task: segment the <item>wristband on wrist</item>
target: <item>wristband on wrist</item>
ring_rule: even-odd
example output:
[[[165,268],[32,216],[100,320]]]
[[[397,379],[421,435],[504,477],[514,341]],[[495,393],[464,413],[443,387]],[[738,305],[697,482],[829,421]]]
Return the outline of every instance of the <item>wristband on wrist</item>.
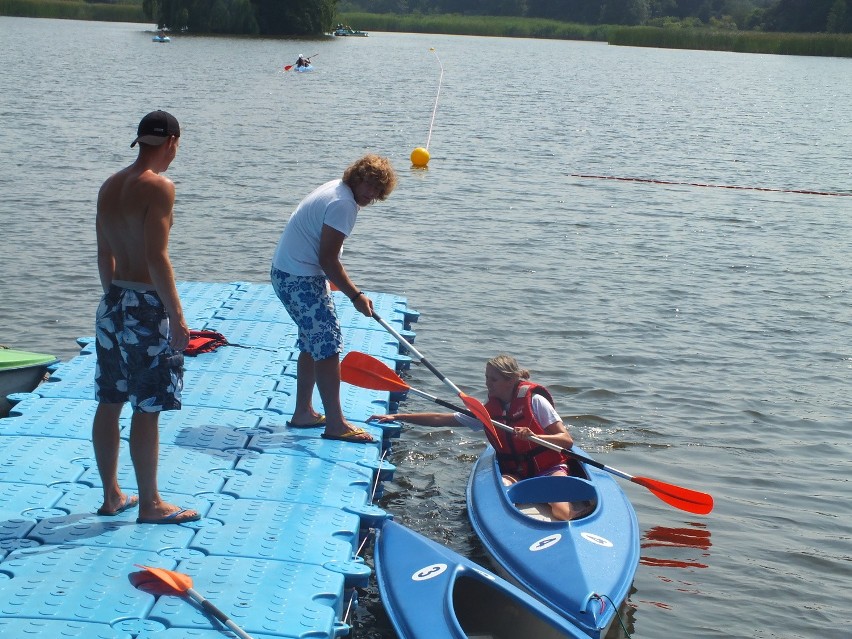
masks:
[[[359,297],[363,295],[364,294],[363,291],[358,291],[356,294],[350,297],[350,300],[353,302]]]

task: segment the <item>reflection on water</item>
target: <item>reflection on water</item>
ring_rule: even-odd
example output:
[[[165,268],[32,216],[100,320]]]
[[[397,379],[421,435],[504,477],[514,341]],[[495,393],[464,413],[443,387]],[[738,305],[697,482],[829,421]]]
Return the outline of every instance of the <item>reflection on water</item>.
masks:
[[[672,528],[663,526],[655,526],[649,529],[642,534],[641,548],[645,551],[640,558],[640,563],[647,566],[651,566],[675,568],[707,568],[706,560],[710,555],[709,551],[711,546],[710,533],[705,524],[695,523],[687,527]]]
[[[703,523],[691,523],[687,526],[678,527],[654,526],[643,533],[641,544],[642,553],[640,557],[640,565],[655,568],[675,569],[679,572],[664,572],[654,571],[658,579],[682,593],[696,595],[700,594],[700,590],[697,586],[697,581],[691,573],[695,570],[707,568],[711,545],[710,532]],[[672,599],[668,596],[665,601],[656,601],[643,598],[641,604],[665,610],[672,610],[673,606],[668,602]]]

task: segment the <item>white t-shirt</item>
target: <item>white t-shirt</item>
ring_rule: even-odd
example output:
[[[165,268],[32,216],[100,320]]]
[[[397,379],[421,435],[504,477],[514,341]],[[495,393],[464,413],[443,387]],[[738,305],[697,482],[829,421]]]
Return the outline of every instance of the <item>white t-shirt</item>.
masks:
[[[273,267],[290,274],[300,276],[315,276],[324,274],[319,262],[319,253],[320,241],[323,225],[327,225],[339,231],[348,237],[353,229],[360,209],[355,200],[352,191],[340,178],[326,183],[316,189],[301,201],[289,219],[279,240],[273,259]]]
[[[538,420],[545,428],[551,424],[562,420],[552,405],[542,395],[534,394],[532,400],[532,409],[534,414]],[[484,429],[483,425],[477,418],[471,417],[462,413],[456,412],[453,417],[462,425],[471,429],[480,431]]]

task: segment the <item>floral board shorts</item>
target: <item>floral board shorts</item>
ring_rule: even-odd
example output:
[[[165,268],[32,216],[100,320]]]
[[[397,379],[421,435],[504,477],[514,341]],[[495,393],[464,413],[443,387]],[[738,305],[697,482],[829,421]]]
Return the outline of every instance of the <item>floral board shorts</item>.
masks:
[[[289,274],[273,267],[271,273],[271,279],[274,290],[298,328],[298,337],[296,345],[300,352],[309,353],[315,361],[323,360],[341,353],[343,349],[342,331],[336,313],[334,304],[325,276],[298,276]]]
[[[180,409],[183,383],[183,354],[169,347],[169,324],[167,312],[155,290],[131,283],[121,282],[134,288],[127,288],[113,283],[101,299],[96,315],[96,349],[95,398],[102,403],[123,403],[129,401],[134,411],[149,413]]]

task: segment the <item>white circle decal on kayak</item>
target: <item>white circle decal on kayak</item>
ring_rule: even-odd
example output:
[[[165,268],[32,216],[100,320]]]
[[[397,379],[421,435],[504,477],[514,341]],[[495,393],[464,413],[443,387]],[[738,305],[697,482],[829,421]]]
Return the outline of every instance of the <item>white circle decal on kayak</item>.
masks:
[[[550,535],[537,541],[529,547],[529,551],[535,552],[546,549],[558,543],[561,539],[562,535],[558,533]]]
[[[614,545],[611,541],[601,536],[586,532],[580,533],[583,538],[592,543],[605,547],[613,547]]]
[[[433,564],[425,567],[415,572],[412,576],[412,580],[417,581],[424,581],[438,576],[447,570],[447,564],[439,563],[441,564]]]

